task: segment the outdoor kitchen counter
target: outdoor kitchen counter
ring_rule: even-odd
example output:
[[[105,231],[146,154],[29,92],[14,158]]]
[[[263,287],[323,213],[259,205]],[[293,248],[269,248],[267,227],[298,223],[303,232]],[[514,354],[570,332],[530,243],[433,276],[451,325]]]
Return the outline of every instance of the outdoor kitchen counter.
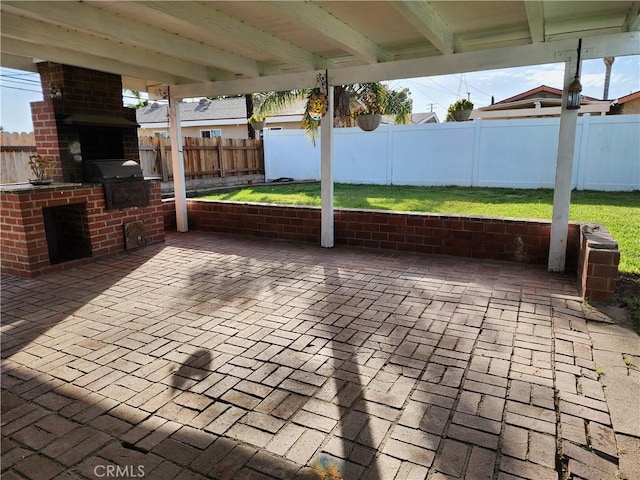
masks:
[[[148,182],[141,179],[135,184],[144,184],[149,190],[149,201],[143,206],[108,209],[106,205],[103,185],[99,183],[88,183],[54,182],[48,185],[34,185],[27,183],[0,185],[0,266],[3,273],[25,277],[32,277],[85,263],[100,257],[164,240],[163,209],[159,182]]]

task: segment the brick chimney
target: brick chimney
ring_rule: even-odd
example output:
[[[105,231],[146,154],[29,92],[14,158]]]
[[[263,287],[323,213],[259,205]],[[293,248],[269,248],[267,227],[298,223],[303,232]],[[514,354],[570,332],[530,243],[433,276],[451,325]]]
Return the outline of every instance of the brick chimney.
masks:
[[[65,65],[48,62],[38,63],[44,100],[31,103],[31,107],[36,147],[39,154],[57,160],[54,175],[54,181],[83,182],[82,161],[95,154],[96,148],[107,148],[117,142],[117,150],[126,158],[140,162],[137,141],[137,129],[132,126],[108,126],[113,119],[121,119],[135,123],[136,119],[134,109],[122,106],[122,78],[117,75]],[[96,146],[96,140],[103,140],[103,145]]]

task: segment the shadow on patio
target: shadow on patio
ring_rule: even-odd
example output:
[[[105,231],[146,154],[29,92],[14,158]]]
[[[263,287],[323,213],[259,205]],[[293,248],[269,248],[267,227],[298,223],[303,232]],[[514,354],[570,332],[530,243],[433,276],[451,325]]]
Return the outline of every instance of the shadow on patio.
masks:
[[[479,478],[558,478],[562,463],[556,448],[556,439],[580,446],[571,458],[581,455],[586,422],[610,425],[606,404],[558,411],[563,390],[576,397],[594,368],[578,349],[554,353],[554,340],[588,348],[579,326],[585,321],[571,279],[549,275],[539,268],[507,263],[340,248],[328,251],[311,246],[220,235],[191,233],[168,235],[168,243],[37,279],[3,279],[3,349],[2,396],[3,475],[17,472],[30,478],[53,478],[65,471],[78,478],[99,478],[109,465],[122,477],[247,479],[290,478],[364,479]],[[556,426],[560,414],[565,414],[562,438]]]

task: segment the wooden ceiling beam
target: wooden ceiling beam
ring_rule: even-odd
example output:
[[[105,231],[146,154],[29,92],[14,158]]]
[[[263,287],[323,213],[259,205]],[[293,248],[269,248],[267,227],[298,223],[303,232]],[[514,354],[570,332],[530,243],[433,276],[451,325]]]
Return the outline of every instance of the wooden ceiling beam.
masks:
[[[439,16],[436,10],[429,2],[423,1],[400,0],[390,2],[401,15],[408,21],[433,45],[443,54],[451,54],[455,52],[455,47],[454,34]]]
[[[624,31],[636,31],[640,30],[640,2],[634,2],[634,3],[627,15],[625,19],[624,26]]]
[[[3,11],[59,25],[90,34],[98,35],[106,38],[115,37],[121,42],[140,48],[153,50],[195,64],[252,76],[259,75],[258,65],[255,61],[243,58],[166,31],[150,27],[141,22],[93,6],[83,2],[74,4],[71,10],[66,2],[3,2]]]
[[[523,25],[522,28],[518,28],[510,30],[499,30],[477,31],[457,36],[456,41],[457,47],[460,52],[467,52],[481,50],[489,50],[494,48],[498,48],[502,46],[510,46],[523,45],[531,43],[530,32],[528,28]]]
[[[84,53],[91,56],[123,62],[154,70],[161,70],[175,77],[189,78],[195,81],[209,81],[213,79],[211,72],[206,67],[188,62],[159,53],[142,49],[78,31],[73,31],[47,23],[23,17],[8,13],[3,10],[1,16],[3,36],[31,43]]]
[[[391,60],[391,55],[374,42],[321,7],[308,1],[300,2],[288,2],[277,1],[269,2],[270,6],[298,22],[303,24],[335,43],[339,44],[342,49],[369,63],[377,63]]]
[[[596,35],[601,35],[611,33],[625,32],[624,21],[620,14],[614,13],[604,15],[595,15],[588,17],[559,19],[555,21],[547,20],[545,27],[546,40],[553,40],[567,38],[572,36],[576,39],[578,31],[581,37]]]
[[[187,26],[204,28],[210,31],[214,30],[216,35],[223,35],[231,38],[235,41],[271,55],[275,58],[285,63],[306,68],[319,69],[332,67],[332,61],[308,51],[280,38],[253,27],[241,21],[202,4],[186,4],[182,2],[155,2],[141,2],[146,7],[184,21]]]
[[[334,85],[342,85],[363,82],[370,82],[460,73],[494,69],[546,64],[564,61],[576,54],[576,38],[550,42],[545,42],[430,57],[396,61],[353,67],[346,67],[329,70],[329,84]],[[177,98],[184,98],[230,94],[242,94],[256,92],[290,90],[296,88],[310,88],[315,85],[317,71],[303,73],[227,81],[173,86],[171,92]],[[640,32],[627,33],[590,37],[583,39],[582,60],[612,56],[637,55],[640,42]]]
[[[3,52],[3,66],[11,66],[5,63],[5,54],[26,59],[34,64],[44,60],[62,64],[66,64],[79,67],[138,78],[154,79],[159,82],[174,84],[184,83],[187,79],[175,75],[171,75],[163,71],[125,63],[119,60],[112,60],[72,50],[46,45],[40,45],[13,38],[9,38],[3,35],[1,39]],[[35,67],[30,71],[37,71]]]
[[[544,2],[538,0],[524,1],[524,3],[531,36],[531,40],[533,43],[542,42],[545,40],[544,10]]]
[[[33,62],[33,59],[28,56],[10,53],[3,51],[2,54],[2,67],[25,71],[27,72],[38,73],[37,65]]]

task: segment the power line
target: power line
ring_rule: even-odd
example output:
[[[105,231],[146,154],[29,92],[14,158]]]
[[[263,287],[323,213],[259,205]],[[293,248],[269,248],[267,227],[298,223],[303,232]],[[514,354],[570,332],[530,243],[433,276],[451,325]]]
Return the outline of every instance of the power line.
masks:
[[[34,78],[40,75],[33,73],[0,73],[0,76],[11,77],[32,77]]]
[[[429,90],[434,89],[434,87],[431,87],[422,83],[414,81],[415,80],[410,80],[408,81],[414,85],[415,85],[416,89],[422,92],[422,94],[428,97],[437,104],[439,102],[429,93],[425,93],[430,91]],[[446,90],[442,89],[443,92],[446,92]],[[435,90],[439,90],[441,89],[435,88]]]
[[[23,88],[16,87],[12,86],[4,85],[0,85],[0,88],[5,88],[23,91],[38,93],[43,93],[39,90],[34,90]]]
[[[435,104],[441,107],[446,109],[447,107],[443,105],[431,96],[430,94],[426,93],[430,87],[427,87],[427,86],[415,81],[411,80],[404,80],[407,82],[413,84],[415,89],[422,93],[422,94],[428,98]]]
[[[39,80],[32,79],[28,78],[18,77],[12,76],[0,75],[0,85],[12,84],[16,84],[22,86],[26,86],[30,87],[37,88],[41,87],[41,84]]]
[[[463,76],[452,75],[453,77],[458,79],[459,81],[464,83],[467,88],[472,88],[482,94],[489,98],[491,95],[488,94],[470,84],[466,78],[466,76],[462,77]],[[452,94],[459,98],[461,92],[456,92],[442,85],[433,79],[429,77],[424,77],[428,80],[432,82],[445,92]]]
[[[464,82],[466,92],[468,97],[470,96],[469,87],[466,79],[466,75],[464,73],[459,77],[459,81],[457,94],[457,98],[459,98],[463,95],[461,95],[461,90]]]
[[[40,87],[41,85],[40,81],[38,80],[28,78],[24,78],[21,76],[6,75],[0,74],[0,85],[2,84],[11,83],[20,85],[24,85],[32,87]]]
[[[470,84],[469,83],[466,79],[466,75],[463,80],[465,84],[469,89],[469,87],[488,97],[492,96],[491,95]]]
[[[0,77],[9,78],[16,78],[21,80],[33,82],[40,83],[39,76],[38,77],[33,75],[34,74],[27,74],[23,75],[4,73],[0,73]]]
[[[457,92],[454,91],[442,85],[436,81],[431,78],[427,77],[427,79],[439,87],[442,91],[452,94],[456,96],[458,95]]]
[[[21,88],[17,86],[2,84],[4,83],[0,82],[0,88],[5,88],[23,91],[33,92],[36,93],[42,93],[42,91],[40,90],[34,90],[25,88]],[[145,99],[127,95],[123,95],[123,98],[138,100],[140,100],[144,101]]]
[[[12,84],[16,84],[22,86],[36,87],[40,87],[40,84],[38,83],[24,82],[17,79],[0,79],[0,85],[8,83]]]
[[[4,74],[9,75],[11,74],[16,75],[38,75],[38,73],[36,72],[32,72],[23,70],[19,70],[6,67],[0,67],[0,74]]]
[[[40,82],[36,82],[28,81],[27,79],[15,78],[0,78],[0,82],[7,82],[24,84],[33,85],[40,85]]]

